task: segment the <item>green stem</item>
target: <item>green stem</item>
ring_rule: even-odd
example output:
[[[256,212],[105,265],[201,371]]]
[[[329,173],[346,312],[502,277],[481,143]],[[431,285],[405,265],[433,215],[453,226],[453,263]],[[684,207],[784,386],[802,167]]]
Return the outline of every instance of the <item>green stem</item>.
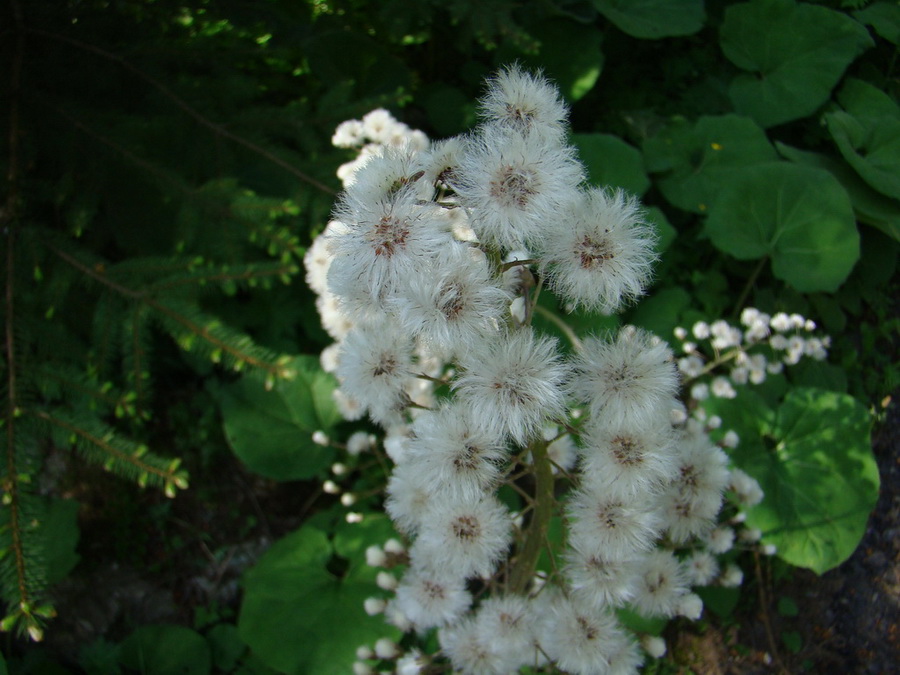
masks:
[[[534,312],[538,313],[553,323],[560,329],[570,342],[575,350],[579,352],[583,351],[583,343],[572,328],[553,312],[542,306],[535,303],[533,307]]]
[[[534,471],[535,483],[534,508],[523,546],[516,559],[510,574],[509,588],[512,593],[526,593],[534,576],[540,554],[546,540],[549,524],[554,508],[554,478],[548,451],[548,442],[541,440],[536,440],[531,444],[530,448]]]

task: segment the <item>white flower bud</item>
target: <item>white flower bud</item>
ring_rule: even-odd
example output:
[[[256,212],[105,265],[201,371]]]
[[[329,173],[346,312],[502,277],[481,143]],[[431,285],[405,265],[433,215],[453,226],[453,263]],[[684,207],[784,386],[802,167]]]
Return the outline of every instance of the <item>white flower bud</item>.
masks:
[[[641,638],[641,645],[650,657],[658,659],[663,657],[667,651],[666,642],[661,636],[646,635]]]
[[[384,567],[387,562],[387,557],[384,551],[378,545],[370,545],[365,552],[366,562],[369,567]]]
[[[395,659],[400,653],[398,645],[388,638],[382,638],[375,642],[375,653],[378,658],[383,659]]]
[[[386,599],[370,597],[364,601],[364,611],[370,616],[374,616],[383,613],[387,605]]]
[[[398,580],[391,573],[384,571],[379,571],[376,577],[376,584],[384,590],[390,591],[394,591],[399,584]]]

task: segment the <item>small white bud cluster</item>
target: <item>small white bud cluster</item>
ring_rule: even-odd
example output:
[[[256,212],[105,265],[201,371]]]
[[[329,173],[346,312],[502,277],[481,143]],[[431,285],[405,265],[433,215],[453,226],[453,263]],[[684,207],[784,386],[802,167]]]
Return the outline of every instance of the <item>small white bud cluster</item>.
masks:
[[[767,375],[780,373],[785,365],[794,365],[804,356],[823,361],[832,342],[829,336],[807,335],[816,330],[816,323],[797,314],[778,313],[772,316],[749,306],[742,311],[740,321],[742,328],[734,326],[723,320],[711,322],[697,321],[689,331],[683,327],[677,327],[674,332],[684,354],[678,361],[679,370],[686,379],[695,380],[721,366],[729,363],[728,375],[715,375],[710,382],[702,381],[696,382],[691,389],[691,397],[699,402],[711,396],[733,399],[737,394],[733,385],[760,384],[766,380]],[[709,350],[701,349],[699,342],[709,342]]]
[[[513,66],[497,73],[480,103],[484,122],[471,134],[439,143],[383,144],[365,153],[341,196],[332,221],[307,254],[308,280],[318,296],[324,326],[337,342],[321,361],[338,379],[337,399],[347,420],[367,415],[386,430],[384,449],[395,465],[386,488],[385,507],[397,530],[411,541],[408,551],[369,548],[365,558],[379,568],[378,586],[393,596],[369,598],[364,607],[404,630],[437,631],[441,654],[459,673],[508,673],[525,666],[554,665],[570,673],[632,673],[648,654],[663,654],[665,644],[647,637],[644,651],[618,620],[616,610],[627,605],[643,616],[699,618],[703,603],[690,587],[734,580],[714,556],[731,548],[735,531],[717,526],[726,490],[755,499],[753,488],[728,468],[728,458],[680,403],[678,366],[667,344],[643,330],[627,326],[611,337],[572,337],[574,355],[565,356],[556,341],[531,326],[541,286],[546,284],[568,307],[611,314],[644,293],[654,259],[654,234],[636,201],[620,192],[582,186],[584,173],[565,137],[567,110],[557,90],[544,79]],[[364,130],[367,120],[390,124],[380,110],[360,122],[341,125],[334,142],[358,148],[364,137],[379,140]],[[695,330],[723,350],[742,341],[725,323]],[[550,520],[561,515],[567,529],[564,550],[553,550],[547,536]],[[502,485],[521,496],[516,514],[497,495]],[[390,572],[392,556],[401,556],[405,569],[400,579]],[[408,665],[397,662],[396,672],[410,672],[423,657],[417,652]],[[375,645],[374,657],[396,659],[396,652]],[[556,564],[540,565],[543,550]]]

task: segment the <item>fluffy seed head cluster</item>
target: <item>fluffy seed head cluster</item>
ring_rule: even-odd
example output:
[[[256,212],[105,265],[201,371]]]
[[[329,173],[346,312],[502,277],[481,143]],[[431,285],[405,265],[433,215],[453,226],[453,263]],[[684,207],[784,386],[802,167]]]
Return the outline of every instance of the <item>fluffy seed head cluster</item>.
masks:
[[[371,671],[370,658],[397,659],[396,672],[412,672],[435,659],[446,659],[458,673],[505,674],[526,667],[554,666],[571,673],[635,673],[646,655],[633,635],[620,624],[615,611],[626,606],[645,616],[699,616],[702,606],[691,585],[725,583],[715,555],[731,547],[735,533],[717,522],[727,487],[746,505],[758,499],[758,486],[749,475],[729,470],[727,458],[677,400],[680,368],[667,344],[642,329],[627,326],[613,335],[576,337],[568,357],[557,340],[531,327],[541,286],[546,286],[569,308],[610,314],[642,295],[650,279],[656,237],[636,200],[619,191],[583,185],[584,172],[566,138],[566,107],[557,89],[542,76],[511,66],[494,75],[480,104],[481,124],[469,135],[433,144],[380,109],[337,128],[335,145],[360,149],[359,157],[340,171],[346,185],[327,230],[310,248],[306,259],[309,284],[319,295],[323,324],[338,344],[323,353],[323,366],[338,377],[337,401],[349,420],[365,415],[385,429],[383,448],[393,465],[383,506],[409,545],[367,551],[369,562],[382,567],[406,566],[402,576],[382,571],[379,586],[393,596],[369,598],[365,607],[402,629],[425,634],[437,628],[440,653],[428,655],[416,649],[403,656],[392,641],[359,653],[358,672]],[[565,548],[545,552],[549,523],[555,516],[566,527]],[[361,453],[382,451],[367,433],[348,440],[349,461]],[[341,464],[327,490],[337,495],[348,466]],[[734,335],[716,328],[720,344]],[[355,503],[358,495],[344,492],[342,502]]]

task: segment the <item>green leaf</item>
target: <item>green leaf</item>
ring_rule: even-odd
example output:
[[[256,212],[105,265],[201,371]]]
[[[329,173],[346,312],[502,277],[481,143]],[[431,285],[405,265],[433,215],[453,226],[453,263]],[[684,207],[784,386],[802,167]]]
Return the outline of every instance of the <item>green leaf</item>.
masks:
[[[190,629],[179,625],[159,624],[142,626],[133,632],[120,646],[119,658],[122,665],[143,675],[203,675],[211,671],[211,658],[209,646],[203,636]]]
[[[844,110],[824,115],[829,131],[843,156],[847,161],[871,187],[883,194],[900,200],[900,107],[885,93],[862,81],[851,79],[844,86],[837,97]]]
[[[777,154],[761,128],[749,118],[731,114],[722,116],[706,116],[693,123],[677,119],[659,134],[647,140],[643,149],[647,170],[664,174],[657,183],[668,201],[681,209],[696,213],[705,213],[732,171],[748,166],[777,159]]]
[[[796,602],[792,598],[786,597],[779,597],[777,604],[777,611],[781,616],[790,617],[798,616],[799,612],[799,608]]]
[[[574,134],[571,140],[577,148],[581,160],[587,170],[590,182],[595,185],[617,187],[637,196],[642,196],[651,185],[643,165],[643,159],[639,150],[616,136],[608,134],[593,133],[595,134]]]
[[[536,330],[559,339],[561,348],[566,351],[571,350],[570,338],[560,326],[560,321],[569,327],[577,337],[581,338],[591,335],[596,335],[617,329],[620,324],[619,316],[613,315],[608,316],[599,313],[580,310],[566,313],[564,304],[552,293],[544,288],[538,299],[538,305],[533,316],[532,324]]]
[[[356,524],[340,526],[333,545],[325,533],[310,523],[279,541],[244,576],[244,598],[238,622],[240,636],[266,664],[280,672],[290,674],[341,675],[351,671],[357,647],[373,643],[380,637],[399,638],[399,630],[386,624],[383,616],[369,617],[362,608],[365,599],[380,592],[374,581],[375,569],[365,566],[364,548],[373,544],[382,544],[393,532],[387,517],[371,516]],[[326,567],[336,553],[350,563],[342,577],[335,576]]]
[[[311,436],[317,430],[327,431],[341,419],[331,396],[335,383],[332,377],[321,370],[315,357],[298,355],[288,366],[297,372],[292,380],[276,380],[271,390],[266,390],[262,384],[252,378],[243,378],[235,383],[212,390],[222,410],[224,431],[229,444],[237,456],[252,470],[264,476],[277,480],[294,480],[312,477],[321,472],[333,459],[333,450],[312,443]]]
[[[704,0],[593,0],[594,6],[609,20],[624,32],[634,37],[648,39],[657,39],[665,37],[690,35],[700,30],[705,22]]]
[[[720,617],[728,617],[732,615],[740,597],[740,589],[715,586],[694,588],[694,590],[703,601],[704,606]]]
[[[844,161],[819,153],[802,151],[779,142],[775,145],[782,156],[793,162],[827,170],[838,179],[849,195],[858,220],[879,230],[896,241],[900,241],[900,200],[892,199],[874,190]]]
[[[655,229],[657,238],[656,240],[655,251],[660,254],[668,249],[677,236],[677,230],[671,225],[663,211],[657,207],[653,206],[646,209],[646,218],[647,222],[653,225]]]
[[[720,45],[726,57],[739,67],[752,73],[735,76],[729,88],[729,95],[738,112],[753,117],[762,127],[769,127],[810,115],[824,103],[850,63],[873,43],[865,27],[845,14],[823,7],[786,0],[755,0],[726,8],[720,36]]]
[[[247,647],[240,638],[237,627],[229,623],[220,623],[211,628],[206,635],[211,649],[212,660],[217,672],[232,672],[241,657],[247,651]]]
[[[731,174],[710,210],[705,228],[715,247],[743,261],[770,256],[774,275],[802,292],[835,291],[846,279],[859,256],[859,237],[849,197],[838,181],[827,171],[781,162],[753,166]]]
[[[853,13],[854,17],[862,23],[872,26],[880,36],[896,45],[900,44],[900,5],[896,2],[882,1],[873,3],[864,9]]]
[[[870,446],[870,417],[865,407],[849,395],[815,389],[797,389],[788,393],[778,410],[772,426],[766,418],[756,424],[756,434],[749,427],[754,421],[738,430],[742,440],[734,453],[735,463],[758,480],[765,493],[763,501],[748,511],[747,525],[763,531],[763,542],[776,545],[779,557],[794,565],[811,569],[821,574],[837,566],[852,554],[865,531],[866,521],[878,498],[879,474]],[[719,405],[724,425],[733,423],[726,409],[742,406]]]

